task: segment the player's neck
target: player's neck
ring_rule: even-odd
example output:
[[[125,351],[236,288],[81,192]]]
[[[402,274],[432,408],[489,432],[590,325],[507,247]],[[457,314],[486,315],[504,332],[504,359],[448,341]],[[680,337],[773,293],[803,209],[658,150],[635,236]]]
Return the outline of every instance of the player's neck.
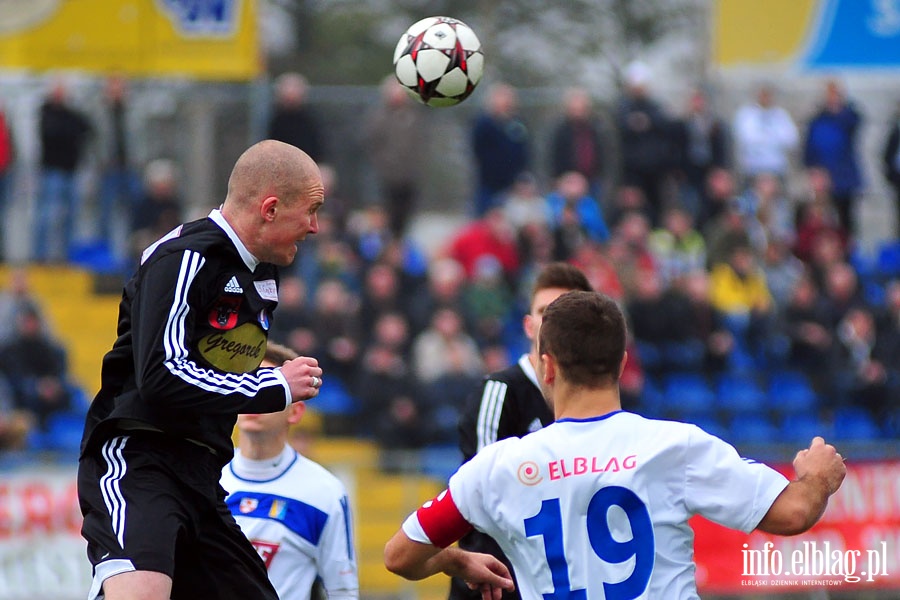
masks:
[[[265,460],[274,458],[280,455],[284,448],[286,441],[282,436],[251,434],[242,431],[239,447],[242,455],[251,460]]]
[[[573,386],[560,382],[557,389],[554,389],[553,400],[556,419],[586,419],[604,415],[621,409],[621,403],[617,387],[609,388],[592,388],[580,386]]]

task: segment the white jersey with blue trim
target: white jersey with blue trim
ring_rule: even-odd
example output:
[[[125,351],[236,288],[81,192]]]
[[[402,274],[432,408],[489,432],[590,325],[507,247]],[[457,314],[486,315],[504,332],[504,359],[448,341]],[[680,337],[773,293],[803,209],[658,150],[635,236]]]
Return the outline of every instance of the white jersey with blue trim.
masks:
[[[323,467],[286,446],[278,457],[262,461],[250,460],[237,451],[234,458],[223,470],[221,484],[228,493],[226,503],[244,533],[251,541],[265,562],[272,582],[282,600],[308,600],[314,581],[320,578],[329,598],[359,598],[357,564],[352,541],[351,516],[346,489],[339,479]]]
[[[589,599],[615,598],[688,600],[697,598],[693,561],[693,534],[687,520],[696,513],[727,527],[748,532],[756,527],[788,482],[784,476],[765,465],[741,458],[734,447],[690,424],[647,419],[621,410],[588,420],[563,419],[520,439],[506,439],[485,448],[450,478],[448,495],[426,505],[404,522],[403,530],[411,540],[427,543],[441,536],[428,510],[441,511],[440,505],[449,498],[466,522],[497,540],[515,568],[519,590],[524,599],[556,598]]]

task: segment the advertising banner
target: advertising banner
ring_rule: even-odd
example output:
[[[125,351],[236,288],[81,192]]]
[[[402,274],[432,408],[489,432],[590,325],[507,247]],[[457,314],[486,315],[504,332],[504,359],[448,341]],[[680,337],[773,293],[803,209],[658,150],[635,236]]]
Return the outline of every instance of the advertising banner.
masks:
[[[207,80],[249,80],[261,72],[255,0],[0,0],[0,68],[24,69],[37,71],[69,69],[134,76],[173,76]]]
[[[82,599],[86,597],[90,584],[90,565],[86,556],[86,545],[80,535],[81,515],[78,506],[74,465],[73,467],[38,468],[4,473],[0,479],[0,600],[52,599],[57,600]]]
[[[716,63],[724,67],[766,64],[783,64],[809,70],[826,69],[879,69],[900,67],[900,1],[896,0],[731,0],[719,0],[715,4],[713,51]]]
[[[698,586],[701,592],[730,594],[771,592],[790,593],[816,589],[829,589],[844,593],[867,589],[900,589],[900,462],[874,462],[848,465],[847,476],[840,490],[831,499],[822,520],[808,532],[798,536],[782,537],[756,532],[749,535],[723,528],[701,518],[693,519]],[[794,470],[789,464],[775,467],[790,478]]]

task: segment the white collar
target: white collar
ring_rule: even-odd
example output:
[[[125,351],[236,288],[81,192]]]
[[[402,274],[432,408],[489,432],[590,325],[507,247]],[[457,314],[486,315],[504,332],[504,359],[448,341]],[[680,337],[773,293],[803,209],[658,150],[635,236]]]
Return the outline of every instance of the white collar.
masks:
[[[296,452],[290,445],[286,445],[280,454],[269,459],[255,460],[247,458],[237,448],[231,466],[232,471],[238,478],[254,481],[268,481],[276,478],[285,472],[294,462],[297,456]]]
[[[520,356],[518,364],[528,378],[539,390],[541,389],[538,381],[536,372],[527,353]]]
[[[247,267],[253,272],[260,262],[247,248],[234,230],[224,217],[219,209],[213,209],[208,217],[219,226],[226,234],[230,238]]]

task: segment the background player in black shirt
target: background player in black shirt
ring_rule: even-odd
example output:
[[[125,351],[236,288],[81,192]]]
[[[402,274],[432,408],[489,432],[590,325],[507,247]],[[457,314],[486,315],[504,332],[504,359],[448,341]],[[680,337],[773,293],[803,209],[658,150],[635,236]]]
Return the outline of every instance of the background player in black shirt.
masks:
[[[101,388],[88,411],[79,465],[78,490],[93,577],[89,598],[159,600],[187,598],[278,599],[260,557],[240,531],[224,502],[225,492],[218,483],[222,468],[233,456],[231,437],[237,414],[281,411],[290,403],[316,397],[323,373],[315,358],[299,357],[277,368],[260,368],[272,315],[278,299],[278,269],[294,261],[298,242],[318,230],[317,211],[325,201],[321,176],[314,160],[296,147],[268,139],[247,149],[233,167],[224,204],[204,219],[181,225],[145,250],[137,272],[125,288],[120,306],[117,341],[103,359]]]
[[[535,370],[539,358],[535,342],[545,308],[560,295],[573,290],[593,291],[586,277],[577,267],[566,263],[558,262],[546,265],[538,274],[532,289],[530,311],[523,319],[523,329],[531,344],[530,353],[522,355],[514,365],[486,377],[480,389],[469,398],[459,424],[460,447],[466,462],[484,447],[501,439],[524,436],[553,422],[554,414],[541,392]],[[483,533],[472,531],[459,541],[460,548],[492,554],[502,560],[512,572],[510,563],[494,540]],[[453,577],[449,596],[450,600],[481,599],[481,591],[469,589],[465,582]],[[518,591],[504,591],[503,596],[506,600],[519,598]]]

